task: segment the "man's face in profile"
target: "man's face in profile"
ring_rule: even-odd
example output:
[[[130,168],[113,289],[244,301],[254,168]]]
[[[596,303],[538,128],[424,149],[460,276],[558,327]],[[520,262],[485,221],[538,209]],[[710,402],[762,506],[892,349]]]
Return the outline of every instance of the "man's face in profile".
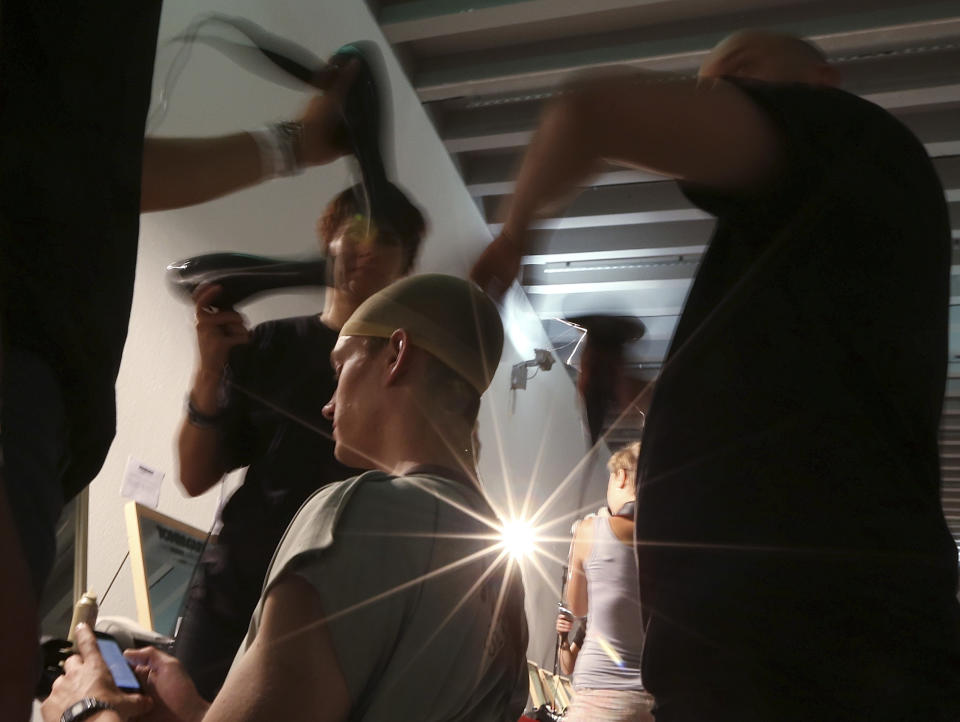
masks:
[[[331,363],[338,382],[332,398],[324,407],[323,412],[325,417],[332,421],[335,446],[335,456],[340,462],[352,467],[369,469],[381,467],[373,457],[377,455],[373,444],[379,429],[379,403],[382,390],[378,372],[378,360],[386,347],[378,345],[373,351],[368,346],[368,338],[360,336],[342,336],[338,340],[331,355]]]

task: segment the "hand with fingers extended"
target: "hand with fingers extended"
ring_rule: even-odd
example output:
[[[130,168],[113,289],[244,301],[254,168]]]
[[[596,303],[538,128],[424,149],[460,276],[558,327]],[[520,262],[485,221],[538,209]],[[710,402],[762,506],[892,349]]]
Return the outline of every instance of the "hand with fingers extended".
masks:
[[[127,660],[133,667],[142,685],[153,701],[153,708],[141,718],[145,722],[196,722],[202,719],[210,705],[200,695],[179,660],[153,647],[146,647],[138,649],[130,649],[124,653]]]
[[[496,300],[500,301],[519,273],[523,251],[522,244],[511,235],[501,232],[486,248],[475,263],[470,272],[470,278]]]
[[[231,308],[221,309],[216,307],[217,298],[222,288],[215,284],[201,285],[194,293],[196,308],[196,322],[200,360],[198,372],[198,377],[206,377],[212,383],[218,386],[224,368],[228,361],[232,348],[250,342],[250,333],[243,316]],[[217,409],[200,409],[205,412],[214,413]],[[194,403],[202,403],[202,399],[196,399]]]
[[[94,633],[86,624],[80,624],[76,631],[77,652],[64,662],[65,673],[54,682],[51,692],[40,708],[44,722],[58,722],[68,708],[86,698],[93,698],[109,705],[110,713],[104,715],[104,719],[128,720],[148,713],[154,707],[151,698],[143,694],[122,692],[114,682],[110,671],[99,650]]]
[[[355,60],[343,65],[328,65],[318,73],[314,84],[324,89],[323,93],[314,97],[308,104],[297,121],[302,124],[303,129],[300,144],[300,156],[298,160],[303,166],[329,163],[350,152],[344,129],[342,109],[345,97],[359,70],[359,65]]]

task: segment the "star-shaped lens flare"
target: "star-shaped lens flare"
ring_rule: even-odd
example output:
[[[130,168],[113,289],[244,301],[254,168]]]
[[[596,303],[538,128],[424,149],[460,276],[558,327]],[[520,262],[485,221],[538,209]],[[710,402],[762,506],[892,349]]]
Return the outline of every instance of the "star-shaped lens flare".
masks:
[[[462,558],[354,603],[307,626],[320,625],[392,596],[412,586],[482,560],[484,568],[473,585],[456,601],[423,648],[452,621],[465,604],[484,587],[487,580],[499,571],[502,575],[493,615],[496,620],[501,615],[510,579],[518,573],[530,580],[538,576],[557,599],[561,598],[561,570],[568,562],[550,550],[558,544],[565,549],[569,544],[572,536],[558,531],[600,504],[602,500],[597,499],[577,509],[556,515],[549,515],[548,509],[559,499],[563,490],[580,477],[583,467],[591,461],[593,453],[587,453],[580,461],[556,486],[538,506],[533,503],[533,492],[546,444],[547,434],[542,439],[531,477],[526,482],[526,492],[521,504],[515,502],[514,493],[524,487],[513,488],[503,452],[504,445],[499,422],[494,414],[493,428],[502,475],[506,508],[499,508],[487,491],[483,492],[496,518],[480,513],[459,501],[456,494],[445,494],[425,485],[422,489],[442,502],[454,507],[487,528],[467,533],[392,533],[396,537],[416,537],[427,536],[439,539],[471,539],[489,542]],[[322,436],[332,438],[328,432],[254,392],[233,382],[235,389]],[[498,628],[498,624],[491,624],[490,635]],[[416,475],[407,479],[416,484]],[[464,472],[471,473],[473,469],[464,468]]]
[[[537,539],[535,530],[528,520],[520,518],[513,518],[504,522],[501,531],[503,548],[516,560],[522,560],[535,551]]]

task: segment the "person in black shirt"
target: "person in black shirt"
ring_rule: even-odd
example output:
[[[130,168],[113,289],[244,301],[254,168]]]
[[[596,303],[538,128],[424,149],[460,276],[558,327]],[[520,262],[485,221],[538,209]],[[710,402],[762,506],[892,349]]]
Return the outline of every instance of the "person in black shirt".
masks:
[[[529,223],[546,202],[561,197],[603,157],[677,177],[692,202],[718,216],[715,231],[688,298],[652,399],[638,472],[637,542],[645,639],[642,678],[656,699],[656,720],[960,720],[960,609],[957,602],[957,549],[945,522],[939,495],[937,434],[946,374],[950,231],[943,190],[921,143],[886,111],[836,88],[837,73],[810,43],[777,34],[753,31],[735,34],[712,50],[695,81],[625,73],[581,82],[547,111],[522,167],[503,232],[482,255],[472,273],[481,284],[503,286],[515,276]]]
[[[222,513],[223,525],[216,542],[209,545],[200,564],[176,642],[176,652],[204,697],[211,700],[220,688],[246,631],[259,596],[268,564],[290,520],[307,497],[323,485],[359,474],[334,459],[330,423],[320,412],[336,386],[329,359],[341,326],[363,300],[411,270],[425,227],[423,216],[409,200],[391,220],[393,230],[371,231],[357,203],[357,189],[345,189],[330,203],[318,224],[318,233],[334,266],[334,285],[326,291],[321,314],[270,321],[248,331],[241,316],[232,309],[215,309],[218,287],[200,288],[196,297],[199,361],[189,399],[190,408],[179,435],[180,481],[190,495],[202,494],[233,469],[248,467],[241,487],[231,496]]]
[[[3,620],[3,659],[0,663],[0,708],[6,720],[28,719],[32,693],[39,675],[37,603],[55,559],[57,521],[64,504],[91,481],[102,465],[115,430],[114,388],[127,331],[137,252],[141,157],[161,2],[36,3],[29,0],[5,0],[0,15],[0,325],[2,341],[0,527],[0,616]]]

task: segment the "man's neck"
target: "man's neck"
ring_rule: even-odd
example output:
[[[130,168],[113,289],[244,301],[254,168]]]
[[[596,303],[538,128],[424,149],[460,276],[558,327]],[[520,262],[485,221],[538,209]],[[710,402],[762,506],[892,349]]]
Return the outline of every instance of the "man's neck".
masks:
[[[477,480],[475,464],[471,457],[465,455],[458,458],[449,457],[442,459],[434,459],[426,460],[412,459],[401,462],[393,467],[392,471],[394,475],[400,476],[418,473],[426,473],[472,484],[476,484]]]
[[[339,331],[360,304],[342,291],[334,288],[327,288],[325,292],[324,308],[320,316],[322,323],[335,331]]]
[[[392,474],[403,475],[419,472],[430,473],[473,485],[477,485],[476,464],[469,439],[465,439],[460,443],[446,442],[437,438],[437,444],[418,444],[416,449],[410,449],[408,453],[398,455],[398,461],[392,465]]]

